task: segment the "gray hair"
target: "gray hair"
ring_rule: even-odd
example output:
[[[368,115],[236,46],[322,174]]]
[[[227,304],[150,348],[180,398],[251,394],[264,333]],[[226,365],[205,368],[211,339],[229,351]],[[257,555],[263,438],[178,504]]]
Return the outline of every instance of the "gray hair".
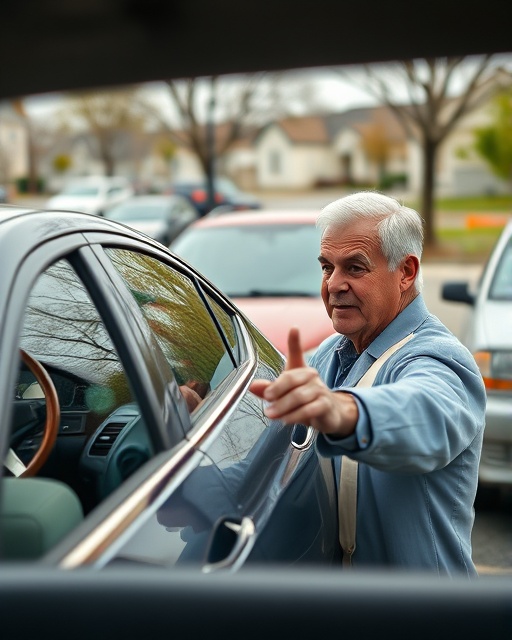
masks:
[[[342,226],[357,220],[375,219],[380,241],[381,250],[387,261],[389,270],[394,271],[399,265],[402,259],[411,253],[421,260],[423,245],[423,224],[420,215],[413,209],[404,206],[396,199],[377,192],[369,191],[363,191],[346,196],[334,201],[322,209],[317,219],[316,224],[323,234],[329,226]],[[422,271],[420,267],[415,282],[415,287],[418,292],[422,291],[423,283]]]

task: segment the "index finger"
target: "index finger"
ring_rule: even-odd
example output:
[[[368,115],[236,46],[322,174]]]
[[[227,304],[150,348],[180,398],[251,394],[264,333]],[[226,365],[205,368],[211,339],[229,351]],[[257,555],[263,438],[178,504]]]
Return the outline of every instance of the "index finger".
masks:
[[[288,339],[288,354],[285,369],[288,370],[296,368],[305,367],[306,365],[303,354],[300,339],[300,333],[298,327],[292,327],[289,332]]]

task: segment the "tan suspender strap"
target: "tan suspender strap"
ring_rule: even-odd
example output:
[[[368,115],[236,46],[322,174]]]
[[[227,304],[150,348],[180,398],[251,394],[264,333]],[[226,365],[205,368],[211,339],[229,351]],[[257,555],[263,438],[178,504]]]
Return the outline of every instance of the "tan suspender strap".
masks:
[[[356,547],[356,524],[357,502],[357,483],[358,463],[345,455],[342,455],[339,492],[338,507],[339,529],[339,539],[343,552],[343,565],[347,567],[352,565],[352,556]],[[378,371],[389,357],[414,337],[412,333],[393,345],[376,360],[355,386],[360,387],[368,387],[372,386]]]

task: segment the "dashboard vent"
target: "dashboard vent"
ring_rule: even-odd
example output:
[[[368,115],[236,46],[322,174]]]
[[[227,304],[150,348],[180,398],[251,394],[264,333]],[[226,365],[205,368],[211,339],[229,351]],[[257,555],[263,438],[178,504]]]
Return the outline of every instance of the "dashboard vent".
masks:
[[[125,421],[121,423],[114,422],[106,424],[96,437],[89,451],[89,455],[94,456],[107,456],[117,438],[126,425]]]

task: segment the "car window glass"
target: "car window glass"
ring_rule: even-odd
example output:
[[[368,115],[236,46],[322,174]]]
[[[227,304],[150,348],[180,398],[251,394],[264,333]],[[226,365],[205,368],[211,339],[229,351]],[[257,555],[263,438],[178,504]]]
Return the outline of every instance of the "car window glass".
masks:
[[[512,300],[512,240],[509,241],[504,250],[495,273],[490,290],[490,298],[496,300]]]
[[[246,390],[233,405],[231,414],[217,427],[211,441],[200,448],[204,451],[200,462],[183,481],[177,489],[171,486],[162,504],[154,506],[141,527],[117,552],[114,562],[145,562],[155,565],[201,566],[207,561],[214,529],[225,519],[236,522],[249,512],[256,518],[264,517],[265,506],[272,497],[270,489],[277,473],[286,478],[286,453],[289,447],[291,431],[281,423],[269,420],[263,413],[261,400]],[[258,333],[249,327],[257,351],[258,367],[256,377],[273,380],[283,368],[282,359]]]
[[[153,258],[136,252],[118,249],[108,249],[107,253],[135,299],[173,371],[179,385],[191,388],[203,398],[225,378],[234,368],[228,351],[209,313],[191,280],[177,271]],[[217,372],[220,364],[222,368],[223,374],[220,380]]]
[[[60,417],[58,436],[50,455],[37,475],[58,479],[72,487],[79,499],[85,513],[92,509],[153,455],[153,448],[126,373],[107,330],[84,285],[66,261],[62,260],[51,266],[39,276],[30,294],[24,316],[19,347],[42,366],[50,376],[57,394]],[[41,443],[48,401],[31,368],[22,362],[16,384],[10,446],[25,465],[29,464]],[[122,466],[123,448],[112,446],[122,441],[125,447],[137,442],[137,456]]]

